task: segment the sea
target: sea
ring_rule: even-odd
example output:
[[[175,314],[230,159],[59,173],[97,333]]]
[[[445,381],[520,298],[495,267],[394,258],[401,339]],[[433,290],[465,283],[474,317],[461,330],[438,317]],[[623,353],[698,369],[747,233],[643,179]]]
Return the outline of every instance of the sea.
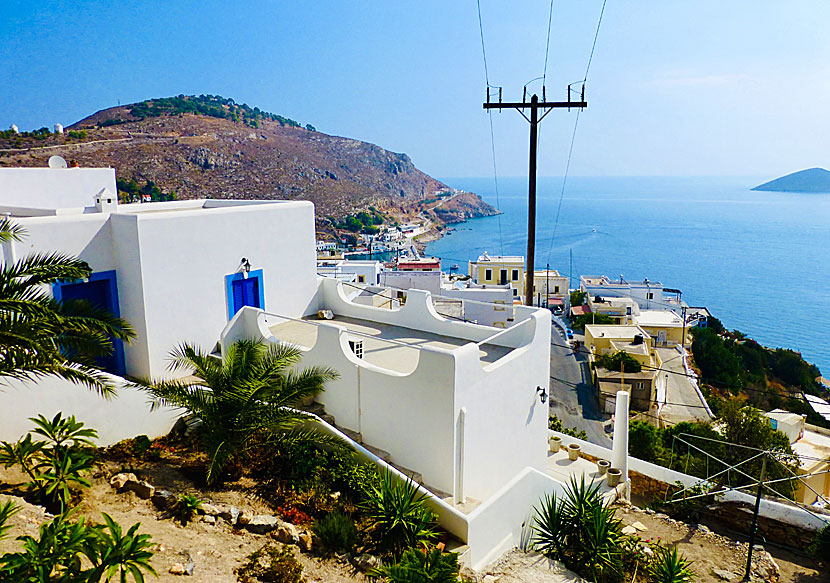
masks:
[[[769,177],[568,177],[564,190],[562,178],[539,178],[537,188],[537,224],[536,269],[551,268],[571,277],[572,287],[578,287],[579,275],[606,275],[613,279],[661,281],[665,287],[682,290],[682,299],[692,306],[705,306],[730,329],[737,329],[767,346],[794,349],[830,377],[830,290],[824,286],[830,284],[830,194],[783,193],[752,191],[752,187],[766,181]],[[467,273],[467,263],[486,251],[491,255],[526,255],[527,230],[527,178],[499,178],[497,192],[493,178],[443,178],[447,185],[476,193],[504,213],[454,225],[455,231],[427,245],[426,253],[441,258],[445,271],[458,264],[460,273]]]

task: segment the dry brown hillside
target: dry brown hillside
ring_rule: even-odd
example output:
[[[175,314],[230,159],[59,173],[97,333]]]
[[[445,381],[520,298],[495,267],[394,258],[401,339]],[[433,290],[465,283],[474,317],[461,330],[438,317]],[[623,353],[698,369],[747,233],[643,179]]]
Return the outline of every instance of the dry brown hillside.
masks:
[[[316,203],[318,223],[327,216],[342,217],[373,205],[380,211],[403,219],[412,218],[416,211],[428,210],[435,191],[447,188],[443,184],[417,169],[406,154],[395,153],[362,141],[334,136],[268,119],[239,121],[189,113],[140,118],[131,114],[134,105],[105,109],[70,126],[64,135],[28,136],[0,136],[0,166],[45,166],[50,155],[58,154],[85,167],[114,166],[119,179],[133,179],[141,185],[150,179],[164,192],[175,191],[177,198],[306,199]],[[465,195],[444,205],[438,222],[452,222],[473,216],[493,214],[495,210],[474,195]]]

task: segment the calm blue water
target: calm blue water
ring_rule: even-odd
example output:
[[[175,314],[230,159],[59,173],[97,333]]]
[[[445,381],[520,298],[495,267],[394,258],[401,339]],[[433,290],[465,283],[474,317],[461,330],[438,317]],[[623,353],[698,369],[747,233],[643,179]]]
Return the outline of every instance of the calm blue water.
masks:
[[[762,178],[569,177],[556,234],[552,241],[562,179],[540,179],[538,189],[536,269],[542,269],[547,263],[564,274],[569,274],[569,250],[573,255],[572,277],[602,274],[634,280],[646,278],[683,291],[683,299],[691,305],[705,306],[730,329],[738,329],[766,345],[785,347],[800,351],[807,360],[818,365],[826,377],[830,371],[830,301],[826,286],[830,272],[830,194],[757,193],[748,189],[766,180]],[[428,245],[427,252],[442,258],[445,269],[456,262],[465,273],[467,260],[476,258],[480,253],[525,255],[527,187],[524,177],[499,179],[499,206],[504,215],[477,219],[458,225],[456,232]],[[492,179],[452,178],[443,180],[449,185],[478,193],[491,204],[497,205]]]

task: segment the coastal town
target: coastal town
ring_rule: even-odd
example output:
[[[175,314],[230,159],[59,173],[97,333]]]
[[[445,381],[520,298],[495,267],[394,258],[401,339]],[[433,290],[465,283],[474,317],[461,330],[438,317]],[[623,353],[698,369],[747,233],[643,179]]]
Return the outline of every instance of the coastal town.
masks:
[[[685,427],[692,435],[703,427],[726,445],[731,425],[723,398],[715,412],[693,353],[694,340],[721,323],[703,306],[688,306],[681,290],[656,281],[567,274],[552,268],[527,273],[525,257],[482,254],[463,267],[421,254],[418,238],[431,229],[426,221],[361,229],[355,242],[318,240],[314,205],[306,201],[196,200],[120,203],[114,169],[68,167],[58,158],[47,168],[0,168],[0,205],[5,213],[3,253],[6,269],[20,269],[53,253],[77,257],[89,267],[82,277],[55,278],[45,289],[55,301],[88,303],[129,322],[135,335],[111,335],[112,350],[91,365],[108,373],[103,379],[43,369],[31,375],[13,359],[6,364],[0,437],[10,453],[20,448],[32,417],[71,416],[96,430],[97,446],[110,449],[137,438],[170,440],[170,429],[199,417],[186,399],[166,397],[161,387],[198,387],[208,382],[200,368],[169,368],[169,355],[185,342],[195,350],[187,362],[228,361],[247,343],[295,351],[300,366],[326,372],[326,383],[287,403],[319,434],[344,444],[355,458],[414,488],[444,534],[441,543],[474,578],[526,543],[528,518],[545,495],[565,495],[577,480],[590,484],[603,502],[631,509],[636,520],[622,532],[638,535],[655,513],[638,515],[644,500],[662,500],[665,520],[676,520],[672,502],[711,492],[701,509],[716,508],[724,529],[746,531],[740,509],[751,509],[756,497],[746,491],[747,463],[674,432],[679,459],[663,460],[642,444],[643,436]],[[807,416],[779,408],[754,413],[740,409],[783,440],[789,454],[787,488],[757,498],[754,526],[768,544],[792,545],[793,535],[808,542],[830,522],[830,429],[806,422]],[[243,514],[235,505],[224,523],[255,538],[267,532],[308,551],[320,544],[310,528],[287,514]],[[183,493],[172,483],[153,483],[109,465],[98,476],[122,496],[160,511]],[[763,546],[749,558],[752,577],[779,581],[781,567]],[[192,513],[204,517],[198,527],[219,529],[224,510],[219,498]],[[828,404],[818,393],[799,396],[828,422]],[[352,557],[359,571],[378,567],[378,559],[368,550]],[[170,248],[198,249],[186,261],[170,260]],[[170,577],[192,572],[192,559],[170,567]],[[77,383],[118,394],[108,401]],[[3,458],[7,468],[21,462],[18,453]],[[533,305],[522,303],[531,284]],[[814,379],[828,393],[827,380]],[[16,277],[37,277],[33,270]],[[695,447],[695,467],[688,466]]]

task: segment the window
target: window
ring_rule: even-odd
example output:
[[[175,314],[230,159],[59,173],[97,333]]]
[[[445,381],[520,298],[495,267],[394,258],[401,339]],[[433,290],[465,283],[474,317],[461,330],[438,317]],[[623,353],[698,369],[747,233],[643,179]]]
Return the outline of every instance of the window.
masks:
[[[360,274],[359,276],[358,274],[358,283],[365,283],[366,277],[365,279],[365,275]]]
[[[554,289],[554,293],[557,294],[560,292],[560,286],[555,286]]]
[[[518,296],[518,289],[514,288],[513,289],[513,294],[514,296]]]
[[[363,358],[364,352],[363,344],[363,340],[348,340],[349,346],[357,358]]]
[[[635,384],[635,388],[639,390],[642,390],[644,387],[644,383],[640,381]]]
[[[485,275],[484,280],[487,281],[491,281],[492,279],[492,270],[490,269],[486,269],[485,271]]]
[[[647,295],[647,299],[652,300],[650,299],[654,299],[654,295],[653,292],[649,292]]]
[[[512,281],[518,281],[519,279],[519,270],[517,269],[513,269],[512,272]]]
[[[507,269],[501,269],[500,272],[500,281],[499,283],[503,285],[507,283]]]
[[[248,273],[246,278],[243,273],[235,273],[225,277],[229,319],[233,317],[242,307],[247,306],[264,309],[264,300],[263,279],[262,270],[255,270]]]

